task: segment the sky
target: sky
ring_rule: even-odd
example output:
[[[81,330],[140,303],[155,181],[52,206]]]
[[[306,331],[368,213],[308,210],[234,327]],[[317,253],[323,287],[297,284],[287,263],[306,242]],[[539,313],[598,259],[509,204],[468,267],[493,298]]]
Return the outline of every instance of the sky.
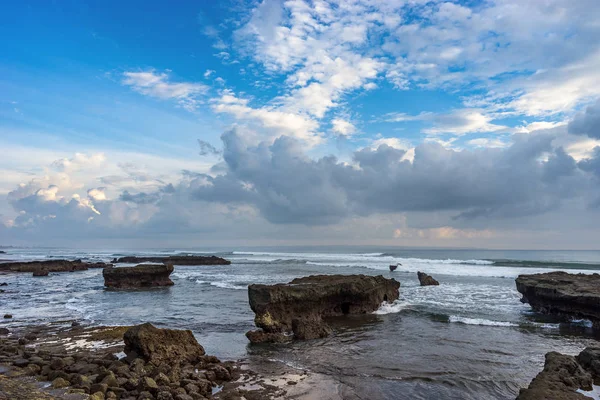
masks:
[[[0,245],[185,247],[291,245],[361,245],[536,249],[600,249],[600,3],[596,0],[348,0],[180,1],[176,2],[91,0],[23,1],[4,4],[0,21]]]

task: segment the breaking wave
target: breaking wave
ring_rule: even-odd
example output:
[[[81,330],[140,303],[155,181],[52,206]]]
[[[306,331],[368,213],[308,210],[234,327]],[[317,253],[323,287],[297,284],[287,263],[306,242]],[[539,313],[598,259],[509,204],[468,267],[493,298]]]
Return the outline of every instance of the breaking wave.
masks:
[[[519,325],[515,323],[504,321],[496,321],[484,319],[463,317],[459,316],[451,315],[449,318],[449,322],[455,323],[459,323],[469,325],[491,326],[506,327],[515,327]]]

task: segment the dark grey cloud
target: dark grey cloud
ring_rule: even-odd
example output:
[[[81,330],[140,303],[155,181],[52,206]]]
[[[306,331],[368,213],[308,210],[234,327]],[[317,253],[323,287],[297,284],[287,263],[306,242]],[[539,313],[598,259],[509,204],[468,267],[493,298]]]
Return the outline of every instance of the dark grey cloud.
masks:
[[[595,104],[588,106],[585,111],[576,115],[570,122],[568,126],[569,133],[579,135],[586,135],[592,138],[600,139],[600,100],[597,100]]]
[[[452,150],[435,143],[425,143],[417,146],[413,163],[402,159],[406,152],[384,145],[376,149],[366,148],[353,153],[354,165],[345,164],[332,157],[325,157],[315,160],[307,157],[299,143],[290,137],[280,137],[272,144],[262,143],[257,146],[246,146],[242,136],[236,130],[223,134],[225,173],[216,177],[205,176],[190,185],[193,197],[199,200],[228,203],[246,203],[257,207],[268,220],[274,223],[326,224],[338,222],[346,216],[415,211],[453,211],[461,218],[472,218],[485,216],[518,217],[542,213],[558,208],[563,200],[582,195],[590,178],[562,148],[554,149],[552,143],[554,136],[546,134],[517,135],[513,145],[506,149],[479,149],[467,151]]]
[[[209,155],[219,155],[221,152],[208,142],[198,139],[199,147],[200,145],[200,150],[199,154],[202,156]]]

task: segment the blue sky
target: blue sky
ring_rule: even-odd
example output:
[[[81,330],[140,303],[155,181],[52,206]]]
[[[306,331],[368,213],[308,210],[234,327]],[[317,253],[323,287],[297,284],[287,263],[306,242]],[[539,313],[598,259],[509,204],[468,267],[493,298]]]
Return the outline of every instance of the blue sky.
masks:
[[[597,230],[598,173],[595,169],[599,134],[594,124],[600,88],[600,5],[596,2],[491,0],[485,1],[339,1],[269,0],[253,2],[165,2],[26,1],[4,5],[0,23],[0,143],[5,155],[0,161],[0,233],[7,241],[23,243],[52,241],[67,243],[84,232],[91,242],[127,240],[144,246],[200,238],[222,244],[318,243],[498,247],[549,247],[586,248],[596,245],[586,239]],[[380,196],[399,200],[387,204]]]

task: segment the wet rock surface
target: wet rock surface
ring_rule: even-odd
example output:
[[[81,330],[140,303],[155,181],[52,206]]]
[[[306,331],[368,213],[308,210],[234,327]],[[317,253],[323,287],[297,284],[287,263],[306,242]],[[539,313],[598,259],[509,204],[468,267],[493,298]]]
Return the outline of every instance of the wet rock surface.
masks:
[[[189,331],[183,330],[159,329],[148,323],[132,327],[90,327],[80,330],[65,327],[51,333],[45,325],[28,332],[20,331],[12,337],[0,338],[0,399],[128,399],[192,399],[197,400],[209,398],[242,399],[280,398],[287,392],[279,386],[265,384],[265,378],[248,369],[247,365],[237,362],[221,362],[217,357],[206,355],[203,348]],[[33,335],[40,336],[35,346],[20,344],[15,336]],[[305,376],[282,375],[282,368],[278,366],[275,370],[282,381],[303,381]],[[115,355],[123,351],[126,356],[120,359]],[[270,380],[276,382],[279,378]]]
[[[156,257],[144,257],[130,256],[113,259],[113,263],[140,263],[145,262],[160,263],[178,265],[185,265],[189,266],[194,265],[228,265],[232,263],[225,259],[212,255],[214,256],[178,256]]]
[[[527,389],[522,388],[516,400],[545,400],[549,399],[558,400],[583,400],[591,398],[577,391],[591,391],[594,380],[598,381],[600,369],[600,348],[592,348],[590,347],[581,352],[578,356],[575,357],[554,352],[547,353],[545,357],[545,364],[543,369],[532,381]]]
[[[431,276],[425,273],[419,271],[417,274],[419,281],[421,286],[436,286],[440,283]]]
[[[94,263],[86,262],[79,260],[47,260],[43,261],[15,262],[0,262],[0,271],[11,272],[27,272],[37,274],[35,273],[60,272],[68,272],[88,270],[90,268],[107,268],[112,267],[112,264],[103,263],[103,262]]]
[[[542,274],[520,275],[516,280],[516,288],[522,295],[521,302],[530,304],[533,310],[541,313],[561,316],[567,319],[576,318],[588,319],[592,321],[595,329],[600,328],[600,274],[571,274],[564,272],[551,272]]]
[[[140,265],[133,267],[129,267],[107,268],[103,270],[104,283],[106,287],[123,289],[140,288],[167,286],[171,286],[175,283],[169,277],[174,269],[173,265],[158,264],[158,265],[149,264],[147,265]]]
[[[388,279],[381,276],[351,275],[316,275],[295,279],[286,284],[266,285],[249,285],[248,290],[250,306],[255,313],[254,324],[263,331],[250,331],[246,335],[251,342],[281,342],[289,339],[291,333],[297,339],[309,339],[325,337],[332,332],[322,318],[352,314],[361,314],[373,312],[385,301],[392,302],[398,298],[400,283],[393,279]]]

